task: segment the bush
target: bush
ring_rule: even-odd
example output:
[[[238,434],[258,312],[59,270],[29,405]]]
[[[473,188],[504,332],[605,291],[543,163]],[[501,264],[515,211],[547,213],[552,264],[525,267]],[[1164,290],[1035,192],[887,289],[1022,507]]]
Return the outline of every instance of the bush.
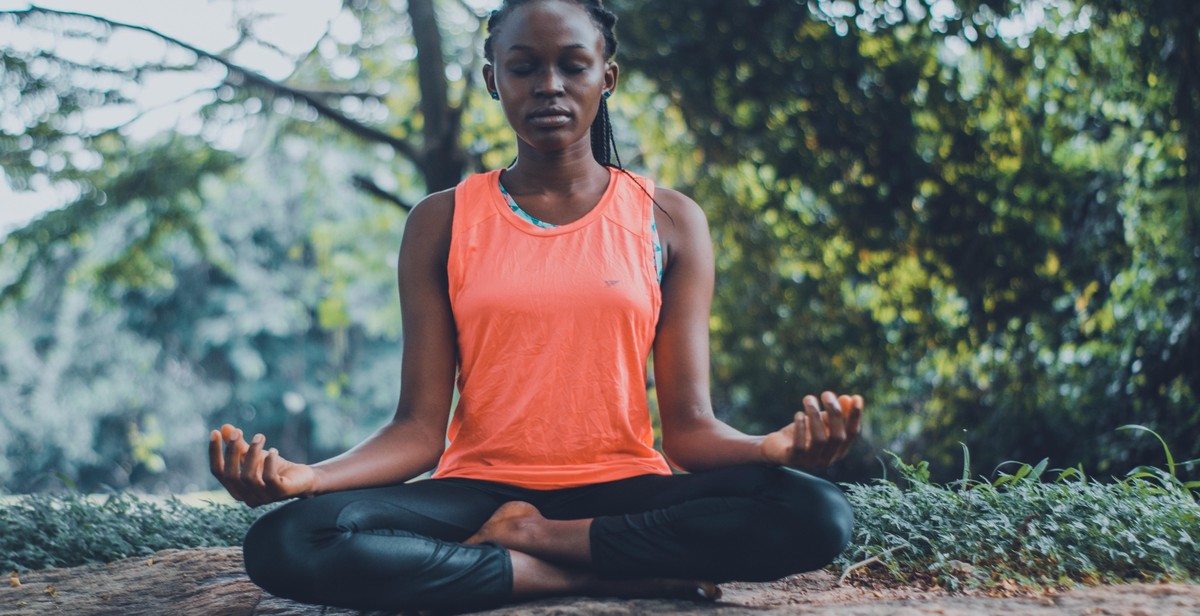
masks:
[[[56,496],[44,495],[22,496],[0,507],[0,571],[18,571],[106,562],[132,556],[147,555],[162,549],[239,545],[249,525],[269,508],[251,509],[241,505],[222,504],[188,505],[174,498],[159,503],[129,494],[98,497],[69,494]]]
[[[961,480],[942,485],[931,483],[927,463],[906,464],[894,456],[904,487],[885,479],[870,485],[846,485],[857,519],[853,543],[833,566],[848,577],[868,564],[881,564],[896,582],[936,584],[950,589],[1060,586],[1081,583],[1160,580],[1200,582],[1200,508],[1195,494],[1200,482],[1183,483],[1176,476],[1177,465],[1165,445],[1167,468],[1138,467],[1118,482],[1100,483],[1076,468],[1048,472],[1046,459],[1035,466],[1020,464],[1013,473],[1000,472],[995,480],[971,479],[966,448]],[[238,504],[189,505],[175,499],[158,502],[127,494],[101,497],[28,495],[0,507],[0,571],[73,566],[149,554],[162,549],[239,545],[249,525],[271,507],[251,509]],[[1044,475],[1058,472],[1051,482]]]
[[[1138,467],[1122,480],[1106,484],[1087,477],[1078,467],[1059,471],[1054,481],[1042,481],[1048,461],[1032,466],[1023,463],[1011,474],[1001,472],[995,481],[969,479],[969,457],[964,462],[963,479],[944,485],[930,484],[927,464],[908,465],[895,458],[895,465],[907,485],[904,489],[885,479],[870,485],[847,485],[848,496],[855,507],[857,522],[853,544],[834,565],[850,569],[869,563],[880,563],[900,582],[930,582],[950,589],[1016,586],[1035,587],[1123,581],[1200,581],[1200,507],[1195,498],[1196,482],[1184,484],[1175,475],[1176,466],[1168,451],[1168,470]]]

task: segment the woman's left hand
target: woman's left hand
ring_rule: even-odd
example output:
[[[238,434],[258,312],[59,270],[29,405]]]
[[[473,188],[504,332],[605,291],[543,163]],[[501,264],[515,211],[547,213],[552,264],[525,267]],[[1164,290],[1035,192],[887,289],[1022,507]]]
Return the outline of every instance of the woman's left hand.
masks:
[[[803,399],[804,410],[796,413],[792,423],[763,437],[760,447],[763,458],[769,462],[799,469],[810,469],[827,467],[844,456],[859,433],[864,404],[862,396],[856,395],[838,396],[826,390],[819,399],[811,394]]]

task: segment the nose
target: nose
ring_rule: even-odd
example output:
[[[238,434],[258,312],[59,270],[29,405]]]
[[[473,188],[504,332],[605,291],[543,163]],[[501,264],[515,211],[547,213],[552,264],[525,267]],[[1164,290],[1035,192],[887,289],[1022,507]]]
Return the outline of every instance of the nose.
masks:
[[[535,95],[542,96],[557,96],[562,94],[564,90],[563,81],[559,72],[554,68],[547,68],[541,74],[535,84]]]

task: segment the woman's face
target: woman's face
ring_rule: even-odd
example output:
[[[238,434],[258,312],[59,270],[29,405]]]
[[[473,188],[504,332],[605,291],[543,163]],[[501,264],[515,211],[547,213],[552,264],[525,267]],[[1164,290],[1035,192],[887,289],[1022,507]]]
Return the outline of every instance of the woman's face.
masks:
[[[590,127],[598,111],[601,97],[616,86],[618,71],[616,64],[606,61],[603,35],[583,8],[576,3],[559,0],[543,0],[520,5],[505,21],[493,40],[494,64],[484,67],[484,76],[489,89],[498,93],[508,121],[521,140],[540,151],[559,151],[590,137]]]

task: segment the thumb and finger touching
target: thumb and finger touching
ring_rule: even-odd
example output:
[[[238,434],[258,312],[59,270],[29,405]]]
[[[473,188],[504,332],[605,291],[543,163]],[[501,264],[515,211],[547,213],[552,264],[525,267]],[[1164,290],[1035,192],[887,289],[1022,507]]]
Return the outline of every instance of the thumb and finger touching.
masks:
[[[241,430],[226,423],[220,430],[211,431],[209,446],[210,469],[233,498],[253,507],[287,497],[289,485],[285,473],[293,465],[281,457],[275,448],[267,449],[265,435],[257,434],[247,443]]]

